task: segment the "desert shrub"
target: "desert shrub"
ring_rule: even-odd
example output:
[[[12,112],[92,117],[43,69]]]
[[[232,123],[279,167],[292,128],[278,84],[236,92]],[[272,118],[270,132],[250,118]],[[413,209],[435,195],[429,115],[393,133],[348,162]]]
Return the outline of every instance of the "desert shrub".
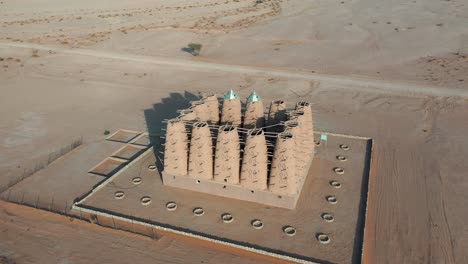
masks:
[[[39,54],[38,56],[39,50],[37,49],[33,49],[32,52],[32,57],[39,57]]]
[[[109,135],[110,133],[110,131],[109,130],[105,130],[104,133],[104,135]]]
[[[9,257],[5,256],[0,256],[0,264],[16,264],[16,261],[13,259]]]
[[[202,44],[194,43],[190,43],[189,45],[188,43],[188,48],[190,51],[190,52],[193,56],[197,56],[199,55],[202,48]]]

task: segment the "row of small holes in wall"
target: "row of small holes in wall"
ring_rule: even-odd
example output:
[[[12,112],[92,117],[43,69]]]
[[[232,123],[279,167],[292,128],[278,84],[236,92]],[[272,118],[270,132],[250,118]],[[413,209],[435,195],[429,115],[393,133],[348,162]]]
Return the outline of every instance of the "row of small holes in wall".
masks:
[[[196,180],[196,183],[199,184],[202,182],[200,180]],[[255,192],[254,190],[250,190],[251,194],[254,194]],[[282,199],[282,196],[278,195],[277,197],[278,199]],[[221,188],[225,189],[228,187],[225,185]],[[173,179],[175,179],[175,176],[173,176]]]

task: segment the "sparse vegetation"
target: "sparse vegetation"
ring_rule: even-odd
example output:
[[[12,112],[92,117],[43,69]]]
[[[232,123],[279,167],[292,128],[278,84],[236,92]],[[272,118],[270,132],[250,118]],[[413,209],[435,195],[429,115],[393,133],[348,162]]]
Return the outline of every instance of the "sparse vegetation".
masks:
[[[0,264],[16,264],[16,261],[9,257],[5,256],[0,256]],[[3,2],[2,3],[3,5]]]
[[[110,133],[110,131],[109,130],[105,130],[104,133],[104,135],[109,135]]]
[[[39,57],[39,53],[38,55],[39,51],[38,49],[33,49],[32,52],[32,57]]]
[[[194,56],[198,56],[200,53],[202,48],[202,44],[195,43],[191,43],[186,46],[188,47],[183,49],[183,50],[188,52],[192,54]]]

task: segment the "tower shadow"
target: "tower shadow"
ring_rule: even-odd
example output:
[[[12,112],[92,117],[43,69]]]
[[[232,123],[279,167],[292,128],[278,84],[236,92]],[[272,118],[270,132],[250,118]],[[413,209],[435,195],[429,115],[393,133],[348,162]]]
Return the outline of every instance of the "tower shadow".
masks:
[[[163,130],[166,126],[162,121],[176,117],[180,114],[176,111],[190,107],[190,101],[200,100],[200,96],[186,91],[183,93],[170,93],[168,97],[162,98],[160,102],[156,103],[150,108],[144,110],[145,121],[151,145],[153,146],[153,151],[156,158],[156,165],[160,173],[163,169],[162,158],[163,147],[162,144],[165,140],[161,137],[165,135],[165,131]]]

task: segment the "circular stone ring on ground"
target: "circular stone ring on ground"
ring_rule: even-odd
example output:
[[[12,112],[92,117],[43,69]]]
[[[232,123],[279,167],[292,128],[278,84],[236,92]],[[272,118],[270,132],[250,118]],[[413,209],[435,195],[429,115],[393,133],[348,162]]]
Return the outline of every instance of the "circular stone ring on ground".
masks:
[[[125,197],[125,193],[122,191],[118,191],[114,193],[114,197],[117,199],[123,199]]]
[[[348,150],[351,148],[349,146],[345,144],[341,144],[339,147],[344,150]]]
[[[150,171],[155,171],[157,167],[155,166],[157,165],[151,164],[153,165],[149,165],[148,168]]]
[[[177,208],[177,204],[174,202],[168,202],[166,205],[166,209],[169,211],[175,211]]]
[[[340,175],[344,174],[344,169],[340,167],[335,167],[333,170],[335,173]]]
[[[347,157],[342,155],[338,155],[337,157],[336,155],[337,160],[345,162],[343,161],[347,161]]]
[[[294,236],[296,233],[296,229],[294,227],[290,226],[286,226],[283,228],[283,232],[287,235],[290,236]]]
[[[337,200],[335,196],[327,196],[326,199],[330,204],[337,204]]]
[[[221,215],[221,219],[222,219],[224,223],[229,223],[233,222],[234,218],[232,215],[233,214],[227,213],[225,213]]]
[[[341,188],[341,183],[340,183],[337,181],[330,181],[330,185],[335,188]]]
[[[193,214],[196,216],[203,216],[205,212],[204,212],[203,208],[199,207],[193,209]]]
[[[136,185],[138,185],[142,183],[142,181],[141,177],[135,177],[132,179],[132,183]]]
[[[321,215],[322,219],[323,219],[327,222],[333,222],[334,220],[334,218],[332,214],[328,213],[322,213]]]
[[[259,230],[263,228],[264,226],[263,222],[262,221],[258,219],[255,219],[251,221],[251,224],[253,228]]]
[[[147,196],[145,196],[140,199],[141,204],[146,206],[147,205],[151,204],[152,200],[151,197]]]
[[[329,236],[325,234],[321,233],[318,233],[316,237],[319,242],[323,244],[327,244],[330,243],[331,240]]]

